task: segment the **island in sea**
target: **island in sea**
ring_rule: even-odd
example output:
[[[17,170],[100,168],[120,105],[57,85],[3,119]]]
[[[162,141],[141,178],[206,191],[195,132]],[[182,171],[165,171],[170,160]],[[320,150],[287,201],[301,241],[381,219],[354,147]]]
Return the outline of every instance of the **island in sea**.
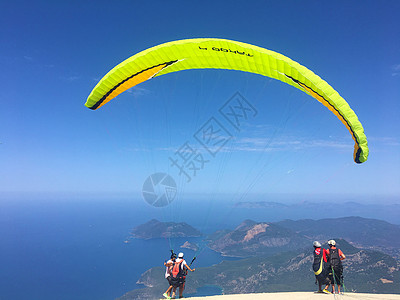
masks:
[[[197,244],[189,242],[190,241],[184,241],[186,242],[179,247],[183,248],[188,249],[195,251],[195,252],[199,250],[199,246]]]
[[[138,226],[133,229],[131,233],[132,237],[137,238],[143,239],[162,238],[167,238],[190,237],[199,237],[203,234],[201,232],[188,224],[184,222],[177,223],[173,222],[161,222],[155,219],[153,219],[143,224]]]

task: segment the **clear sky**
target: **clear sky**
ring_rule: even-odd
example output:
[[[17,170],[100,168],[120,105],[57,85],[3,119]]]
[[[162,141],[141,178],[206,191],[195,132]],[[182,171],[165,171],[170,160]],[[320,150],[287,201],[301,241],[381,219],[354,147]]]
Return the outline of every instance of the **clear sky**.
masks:
[[[187,193],[222,193],[245,199],[251,195],[262,200],[273,194],[348,195],[357,200],[372,196],[375,201],[390,197],[400,199],[400,40],[399,1],[125,1],[0,1],[0,105],[0,194],[4,200],[11,194],[28,195],[38,193],[85,195],[106,193],[110,195],[125,194],[140,199],[143,182],[151,173],[168,172]],[[139,51],[165,42],[193,37],[216,37],[245,42],[279,52],[309,68],[335,88],[348,102],[362,122],[369,142],[370,156],[366,163],[358,165],[353,162],[353,140],[344,126],[324,107],[309,96],[283,83],[253,74],[220,70],[186,71],[155,78],[123,94],[97,111],[91,111],[83,105],[96,82],[115,65]],[[257,109],[257,115],[246,122],[239,132],[232,132],[232,138],[189,183],[185,183],[178,170],[170,166],[169,159],[186,142],[200,149],[193,135],[212,117],[218,118],[218,109],[238,91]]]

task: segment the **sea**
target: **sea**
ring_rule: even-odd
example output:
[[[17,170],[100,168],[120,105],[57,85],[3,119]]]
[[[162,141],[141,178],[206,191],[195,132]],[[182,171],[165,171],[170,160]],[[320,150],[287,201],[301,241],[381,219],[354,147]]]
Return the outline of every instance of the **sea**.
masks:
[[[77,299],[115,299],[134,289],[143,287],[136,283],[142,273],[155,266],[163,266],[164,261],[170,257],[172,246],[175,252],[183,251],[189,263],[196,254],[198,256],[191,267],[203,267],[219,263],[224,259],[221,255],[203,246],[198,252],[178,247],[186,241],[198,244],[204,243],[202,238],[154,239],[146,240],[130,238],[132,228],[159,216],[162,221],[163,217],[157,209],[139,201],[127,200],[101,200],[35,199],[23,200],[19,199],[12,201],[0,201],[0,299],[44,299]],[[215,294],[215,287],[206,287],[198,291],[200,296],[206,294],[208,289]]]
[[[46,199],[25,197],[22,199],[0,200],[0,299],[14,300],[25,299],[58,300],[71,299],[95,299],[102,300],[118,298],[127,292],[142,287],[137,282],[143,272],[155,266],[163,266],[163,262],[169,258],[171,247],[176,252],[184,252],[186,260],[190,262],[196,255],[192,268],[211,266],[225,260],[236,259],[224,257],[206,247],[204,238],[154,239],[146,240],[131,238],[130,233],[134,227],[156,218],[162,221],[170,221],[169,214],[165,215],[159,208],[152,207],[143,201],[126,198],[120,199],[74,199],[51,197]],[[311,215],[316,212],[298,208],[288,209],[276,204],[263,210],[256,206],[252,209],[242,205],[235,207],[227,203],[213,206],[211,210],[209,205],[184,207],[180,209],[180,221],[184,221],[206,233],[225,228],[232,229],[247,217],[259,221],[278,221],[289,218],[294,219],[324,217]],[[204,296],[222,293],[218,287],[209,286],[198,290],[196,296]],[[186,241],[200,245],[200,250],[195,251],[179,247]],[[399,213],[392,212],[391,218],[399,220]]]

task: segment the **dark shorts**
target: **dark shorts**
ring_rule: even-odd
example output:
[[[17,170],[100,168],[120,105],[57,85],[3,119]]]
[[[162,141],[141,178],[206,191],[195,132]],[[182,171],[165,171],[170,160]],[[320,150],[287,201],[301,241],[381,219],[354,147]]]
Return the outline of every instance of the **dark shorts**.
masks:
[[[166,278],[170,286],[171,284],[171,276],[169,276]]]
[[[315,275],[315,276],[317,280],[320,285],[326,285],[331,283],[329,282],[331,282],[326,273],[322,272],[324,273],[318,274],[320,275]]]
[[[333,272],[332,269],[329,275],[329,278],[332,284],[342,285],[342,281],[343,277],[342,272],[343,272],[343,268],[339,267],[340,268],[333,268]]]
[[[169,280],[170,285],[172,285],[174,287],[178,287],[184,283],[184,281],[182,277],[174,278],[173,279],[170,275],[168,282]]]

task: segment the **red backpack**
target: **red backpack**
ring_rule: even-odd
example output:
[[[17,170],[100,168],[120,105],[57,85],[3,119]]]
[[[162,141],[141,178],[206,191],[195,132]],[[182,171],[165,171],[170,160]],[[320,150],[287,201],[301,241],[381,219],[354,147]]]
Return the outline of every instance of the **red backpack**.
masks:
[[[183,277],[183,273],[182,264],[184,260],[183,259],[178,262],[176,260],[173,265],[170,273],[171,273],[171,284],[174,286],[179,286]]]

